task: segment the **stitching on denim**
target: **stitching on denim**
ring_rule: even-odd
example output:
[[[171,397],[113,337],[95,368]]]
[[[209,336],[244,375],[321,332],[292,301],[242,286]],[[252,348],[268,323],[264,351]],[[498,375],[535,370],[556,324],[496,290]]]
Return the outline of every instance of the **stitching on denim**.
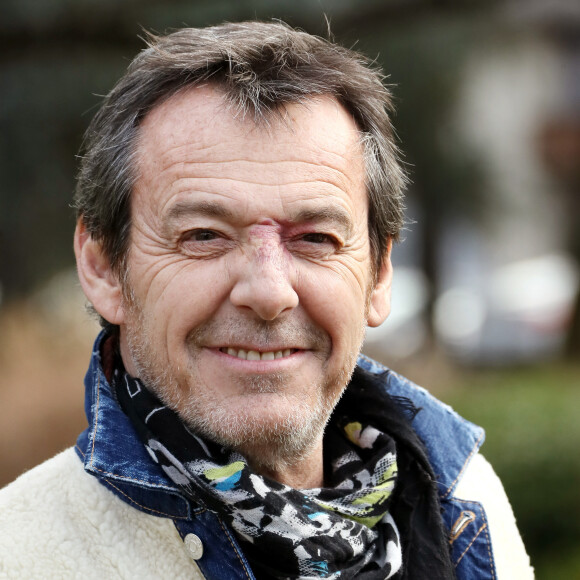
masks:
[[[124,481],[131,482],[142,483],[150,487],[156,487],[168,492],[168,493],[177,491],[159,484],[154,484],[147,481],[121,476],[101,470],[93,466],[94,470],[98,471],[104,475],[115,477]],[[194,508],[189,503],[189,510],[190,514],[198,515],[206,511],[205,507]],[[106,483],[118,489],[114,484],[107,479],[103,479]],[[188,516],[174,516],[177,517],[187,520]],[[179,499],[184,499],[180,494]],[[166,514],[170,517],[175,517],[169,514]],[[136,501],[135,504],[140,505]],[[149,507],[144,509],[150,509]],[[129,499],[131,499],[128,495]]]
[[[494,572],[494,567],[493,556],[491,550],[491,541],[489,533],[489,528],[485,512],[485,510],[482,505],[477,502],[471,502],[464,500],[455,500],[459,502],[457,503],[475,504],[479,505],[480,509],[480,515],[484,522],[484,523],[478,531],[475,536],[456,562],[455,566],[457,566],[466,553],[470,548],[476,539],[480,534],[483,530],[485,532],[487,543],[487,550],[490,569],[491,574],[493,579],[495,580],[496,576]]]
[[[449,538],[449,544],[452,545],[459,537],[465,530],[469,524],[475,520],[477,516],[473,511],[469,510],[462,510],[460,515],[452,526],[450,530],[451,534]],[[457,529],[458,524],[462,524],[458,527]]]
[[[173,491],[177,491],[162,484],[157,484],[144,480],[126,476],[122,476],[114,473],[103,470],[94,466],[94,451],[97,427],[98,427],[98,420],[100,408],[100,375],[98,375],[98,381],[97,388],[98,386],[95,418],[95,427],[93,431],[93,438],[91,452],[90,467],[104,475],[118,478],[127,481],[145,484],[151,487],[159,488]]]
[[[100,473],[105,476],[109,476],[117,478],[125,481],[138,483],[142,483],[152,487],[160,488],[169,491],[175,491],[171,488],[167,488],[161,484],[155,484],[145,480],[141,480],[130,477],[123,476],[110,472],[105,471],[92,465],[91,464],[91,469]],[[76,443],[75,447],[84,458],[86,455],[80,448]],[[202,511],[205,511],[205,508],[198,508]],[[196,514],[197,513],[201,513],[200,511],[194,510]]]
[[[205,579],[206,577],[202,571],[199,567],[199,565],[194,560],[193,564],[196,570],[195,569],[194,576],[196,578]],[[173,523],[175,528],[179,535],[181,540],[184,542],[185,538],[188,534],[182,534],[175,520],[173,520]],[[191,556],[190,557],[190,559],[194,559]]]
[[[140,479],[136,479],[132,477],[124,476],[114,473],[103,470],[94,466],[90,468],[106,476],[114,477],[123,481],[130,482],[140,483],[153,488],[157,488],[165,490],[169,492],[179,491],[163,484],[156,484],[146,480]]]
[[[98,426],[99,409],[100,401],[100,376],[97,372],[98,381],[97,386],[97,399],[96,403],[95,422],[95,426],[93,432],[93,436],[91,454],[91,458],[90,462],[92,467],[94,455],[94,449],[96,434]]]
[[[113,488],[119,493],[128,499],[132,503],[147,511],[154,513],[173,519],[188,519],[183,516],[178,516],[170,514],[147,507],[142,505],[126,494],[119,489],[119,488],[109,481],[105,480],[106,485],[108,485]]]
[[[152,483],[148,481],[131,477],[123,476],[97,468],[94,464],[94,451],[95,447],[96,433],[98,426],[98,420],[100,408],[100,388],[101,382],[99,373],[97,373],[97,397],[95,415],[95,426],[93,432],[93,437],[91,449],[90,468],[106,476],[114,477],[126,481],[144,484],[150,487],[162,489],[169,491],[177,491],[164,485]],[[127,498],[132,502],[146,510],[164,515],[172,518],[172,515],[143,506],[121,491],[113,484],[108,479],[104,482],[114,488]],[[85,455],[76,444],[76,447],[85,458]],[[197,510],[192,509],[192,513],[202,513]],[[183,516],[174,516],[181,519],[188,519]],[[203,507],[201,511],[205,511]]]
[[[172,519],[174,526],[176,529],[182,541],[184,541],[185,535],[186,535],[185,532],[183,534],[181,531],[175,520],[176,519],[172,517]]]
[[[242,566],[248,580],[251,580],[250,576],[245,563],[241,557],[230,535],[229,531],[224,525],[220,518],[218,516],[218,520],[230,543],[234,551]]]
[[[467,466],[471,459],[478,451],[480,445],[479,445],[484,436],[483,431],[475,443],[473,448],[471,452],[466,459],[461,469],[455,479],[446,491],[441,497],[441,499],[447,498],[464,472]]]
[[[455,564],[456,568],[467,552],[471,547],[477,538],[483,530],[487,527],[487,523],[484,523],[478,531],[477,533],[461,555],[460,556]]]
[[[489,533],[489,527],[487,524],[487,520],[485,512],[482,505],[482,518],[486,524],[485,533],[487,541],[487,547],[488,557],[490,565],[490,569],[493,579],[495,580],[496,577],[494,571],[494,564],[493,557],[491,551],[491,539]]]

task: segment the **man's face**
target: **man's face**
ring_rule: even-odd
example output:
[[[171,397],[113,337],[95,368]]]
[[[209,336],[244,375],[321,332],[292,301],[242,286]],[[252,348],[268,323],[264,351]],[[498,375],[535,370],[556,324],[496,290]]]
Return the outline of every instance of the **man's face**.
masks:
[[[217,90],[207,87],[185,90],[156,107],[142,123],[137,159],[139,178],[133,193],[131,241],[122,307],[121,352],[128,372],[141,378],[194,429],[267,465],[283,459],[291,460],[320,442],[323,428],[352,371],[362,341],[372,299],[372,281],[367,224],[368,211],[362,154],[355,123],[340,105],[327,97],[285,107],[283,120],[273,117],[268,127],[257,127],[250,119],[234,118]]]

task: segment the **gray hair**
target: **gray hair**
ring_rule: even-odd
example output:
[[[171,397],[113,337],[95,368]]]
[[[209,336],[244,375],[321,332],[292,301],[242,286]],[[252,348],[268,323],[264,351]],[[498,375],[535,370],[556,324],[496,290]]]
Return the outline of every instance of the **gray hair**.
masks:
[[[130,237],[131,215],[130,206],[131,192],[138,177],[135,157],[140,123],[150,110],[182,89],[210,82],[218,87],[236,114],[252,115],[256,123],[265,121],[285,104],[302,102],[319,95],[333,96],[352,115],[360,131],[364,155],[369,206],[369,233],[373,270],[377,273],[388,250],[389,240],[397,240],[403,224],[403,188],[405,181],[389,116],[393,111],[391,94],[383,83],[383,76],[373,63],[360,54],[279,22],[265,23],[256,21],[224,24],[203,29],[185,28],[162,37],[148,36],[148,46],[131,63],[126,73],[107,96],[86,132],[74,203],[77,213],[92,237],[100,243],[114,271],[123,277]]]

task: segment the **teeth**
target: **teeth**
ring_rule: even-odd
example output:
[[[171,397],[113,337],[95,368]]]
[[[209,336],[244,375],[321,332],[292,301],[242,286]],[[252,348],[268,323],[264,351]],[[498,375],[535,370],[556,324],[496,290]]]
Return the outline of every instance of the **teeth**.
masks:
[[[292,349],[288,349],[276,351],[260,352],[253,350],[247,351],[243,349],[238,350],[230,347],[226,348],[222,348],[221,350],[231,356],[246,360],[260,360],[269,361],[290,356]]]

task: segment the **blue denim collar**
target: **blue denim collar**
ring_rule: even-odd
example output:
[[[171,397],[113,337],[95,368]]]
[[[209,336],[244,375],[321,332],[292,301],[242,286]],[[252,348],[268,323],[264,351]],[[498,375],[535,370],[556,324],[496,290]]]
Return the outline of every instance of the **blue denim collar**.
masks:
[[[85,410],[89,426],[77,439],[76,451],[83,461],[85,470],[99,479],[123,499],[148,512],[157,512],[171,517],[190,518],[192,514],[192,509],[188,502],[180,495],[176,487],[157,464],[153,462],[130,422],[119,406],[113,395],[111,387],[104,373],[101,362],[101,347],[106,336],[105,332],[101,332],[95,342],[88,371],[85,377]]]
[[[419,411],[412,422],[412,427],[425,445],[433,471],[436,476],[440,498],[445,499],[452,494],[471,459],[478,451],[485,439],[485,432],[482,428],[466,420],[455,412],[452,408],[432,396],[429,392],[377,362],[361,354],[357,362],[358,366],[374,374],[382,375],[385,387],[391,396],[409,399]]]
[[[183,498],[176,487],[149,455],[130,422],[117,403],[102,367],[100,350],[106,336],[103,331],[95,341],[89,368],[85,378],[85,409],[89,427],[78,436],[76,449],[84,464],[85,470],[98,478],[124,500],[145,511],[176,518],[190,519],[198,510]],[[413,421],[413,427],[426,446],[428,455],[437,478],[440,496],[443,500],[451,495],[470,459],[478,450],[484,439],[483,430],[460,417],[450,408],[433,397],[426,391],[367,357],[361,356],[357,363],[366,370],[383,376],[385,387],[391,395],[408,398],[415,406],[421,409]]]

